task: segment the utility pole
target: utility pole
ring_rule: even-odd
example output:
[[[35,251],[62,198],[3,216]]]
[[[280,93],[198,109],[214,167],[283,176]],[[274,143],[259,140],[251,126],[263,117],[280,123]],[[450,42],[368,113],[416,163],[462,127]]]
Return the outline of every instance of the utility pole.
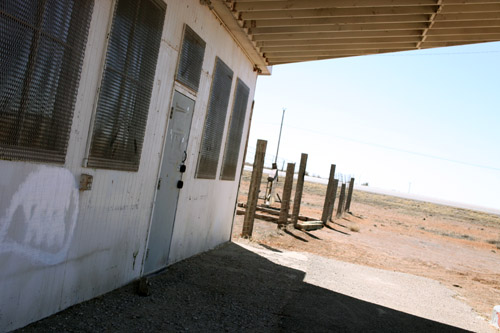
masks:
[[[286,108],[283,108],[282,118],[280,128],[279,136],[278,141],[277,150],[274,163],[272,165],[272,170],[275,170],[274,175],[275,176],[272,176],[268,177],[268,182],[266,188],[265,200],[265,204],[268,205],[272,204],[274,202],[273,195],[273,184],[275,181],[278,182],[278,176],[279,172],[277,164],[279,149],[281,137],[284,118],[284,116]]]
[[[275,158],[275,161],[273,165],[273,169],[277,169],[277,164],[279,149],[280,145],[280,141],[281,137],[283,124],[286,108],[283,108],[282,113],[282,118],[280,128],[279,136],[278,141],[277,150]]]

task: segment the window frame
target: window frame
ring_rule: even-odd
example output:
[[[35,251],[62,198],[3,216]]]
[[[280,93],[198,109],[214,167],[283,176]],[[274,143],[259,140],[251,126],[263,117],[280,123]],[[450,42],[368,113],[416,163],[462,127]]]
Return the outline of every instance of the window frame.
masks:
[[[184,23],[180,47],[179,54],[177,58],[177,63],[175,73],[175,81],[179,84],[188,89],[192,94],[196,95],[200,89],[201,78],[203,71],[203,65],[205,60],[206,48],[207,43],[195,30],[188,25],[189,24]],[[179,73],[184,47],[184,43],[187,29],[190,29],[195,35],[198,38],[203,42],[203,56],[201,60],[200,72],[200,76],[199,78],[197,87],[193,87],[187,82],[179,78]]]
[[[138,172],[142,158],[143,146],[147,133],[147,122],[152,105],[152,98],[154,94],[154,83],[157,77],[157,73],[160,56],[161,42],[167,18],[167,4],[160,0],[141,0],[148,1],[159,7],[163,10],[163,19],[159,31],[160,35],[154,71],[149,99],[144,126],[144,132],[142,139],[141,150],[136,164],[130,163],[120,160],[108,158],[97,158],[91,156],[93,138],[96,131],[96,123],[100,99],[102,95],[103,88],[106,71],[106,66],[108,58],[108,54],[110,47],[114,21],[118,7],[119,0],[113,0],[112,7],[109,17],[105,45],[101,62],[101,66],[97,92],[95,97],[93,110],[89,127],[89,133],[87,139],[86,150],[82,165],[83,167],[99,169],[104,169],[117,171],[134,172]],[[128,41],[131,37],[125,37]],[[131,117],[135,116],[132,113]]]
[[[12,14],[5,12],[2,16],[13,24],[18,24],[24,26],[30,38],[27,59],[23,69],[22,83],[17,90],[21,89],[19,106],[16,112],[7,108],[0,113],[13,113],[16,123],[21,123],[13,129],[15,133],[11,139],[7,134],[5,143],[0,143],[0,159],[5,160],[65,164],[73,123],[75,109],[79,92],[83,67],[87,50],[88,38],[95,5],[94,0],[89,1],[83,4],[75,0],[71,9],[66,17],[68,21],[51,21],[60,23],[56,26],[45,26],[50,19],[45,16],[50,9],[48,1],[38,2],[39,9],[33,9],[35,13],[33,24],[20,17],[18,13]],[[33,141],[40,142],[22,145],[22,141],[26,141],[25,125],[26,115],[34,117],[47,117],[46,123],[38,122],[38,126],[32,125],[36,136]],[[33,82],[33,76],[44,74],[43,69],[51,68],[49,74],[54,76],[54,82],[52,87],[45,91],[30,91],[37,88],[38,82]],[[48,112],[41,112],[38,108],[31,109],[29,104],[33,102],[33,93],[42,93]],[[53,57],[48,60],[47,56],[43,59],[43,52],[57,52],[56,46],[61,48],[61,58],[58,60]],[[58,30],[63,28],[67,23],[67,30],[63,40],[60,35],[62,31],[56,32],[52,29]],[[67,10],[70,4],[66,1],[60,1],[56,4]],[[16,98],[15,92],[10,98],[11,100]],[[50,43],[55,45],[44,50]],[[9,145],[8,140],[16,143]],[[0,123],[9,121],[0,119]],[[10,129],[7,123],[5,129]],[[40,100],[38,95],[35,100]]]
[[[236,175],[238,171],[237,165],[240,157],[241,151],[241,145],[243,137],[244,129],[249,107],[250,96],[251,90],[249,86],[239,77],[237,76],[233,96],[233,104],[231,108],[231,113],[227,127],[226,133],[227,133],[222,157],[222,161],[220,171],[219,179],[223,181],[233,181],[236,179]],[[237,106],[238,88],[240,81],[243,86],[248,92],[245,105],[243,111],[243,116],[241,130],[239,134],[238,153],[236,158],[236,162],[234,174],[232,178],[230,177],[224,176],[225,162],[228,151],[228,147],[230,143],[231,136],[231,127],[233,119],[235,115],[235,109]]]
[[[225,137],[226,122],[228,121],[227,116],[232,96],[234,81],[234,72],[220,57],[216,56],[213,68],[212,80],[203,125],[203,130],[201,134],[200,142],[199,146],[197,163],[194,175],[194,178],[199,179],[216,180],[220,169],[220,165],[219,161],[221,157],[224,135]],[[231,71],[231,83],[229,89],[227,104],[225,110],[224,123],[222,126],[222,132],[220,138],[219,151],[217,159],[217,163],[213,177],[201,176],[199,174],[199,170],[201,162],[202,156],[202,151],[205,135],[206,129],[207,131],[206,125],[209,115],[212,99],[212,92],[214,88],[217,67],[218,61],[219,61]]]

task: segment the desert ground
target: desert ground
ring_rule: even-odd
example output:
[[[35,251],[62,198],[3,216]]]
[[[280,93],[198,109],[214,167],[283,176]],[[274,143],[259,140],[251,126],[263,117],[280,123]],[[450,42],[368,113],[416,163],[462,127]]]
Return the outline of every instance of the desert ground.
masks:
[[[465,302],[486,320],[490,319],[493,306],[500,304],[500,216],[476,211],[354,190],[350,212],[338,219],[334,218],[324,229],[306,232],[294,229],[293,226],[287,226],[286,230],[278,230],[277,224],[256,219],[252,236],[250,241],[265,247],[309,253],[325,257],[386,270],[411,274],[435,280],[448,287],[456,293],[455,297]],[[327,185],[306,182],[300,211],[301,215],[320,219]],[[244,170],[239,191],[238,202],[246,203],[251,172]],[[240,241],[244,215],[236,215],[232,235],[234,241]],[[277,193],[282,195],[283,177],[276,188]],[[265,179],[263,178],[261,194],[265,191]],[[280,207],[280,203],[274,203],[273,207]],[[338,204],[339,188],[335,209]]]
[[[355,191],[350,212],[319,230],[304,232],[289,226],[284,230],[278,230],[275,223],[256,220],[252,237],[248,239],[240,238],[243,216],[237,214],[233,228],[233,240],[214,249],[174,264],[158,274],[148,277],[147,292],[137,287],[137,281],[101,296],[79,304],[23,328],[18,332],[154,332],[205,331],[224,332],[455,332],[470,331],[490,333],[498,331],[488,323],[493,306],[500,303],[500,216],[359,191]],[[306,182],[301,215],[320,218],[326,185]],[[245,202],[248,191],[250,172],[244,172],[238,200]]]

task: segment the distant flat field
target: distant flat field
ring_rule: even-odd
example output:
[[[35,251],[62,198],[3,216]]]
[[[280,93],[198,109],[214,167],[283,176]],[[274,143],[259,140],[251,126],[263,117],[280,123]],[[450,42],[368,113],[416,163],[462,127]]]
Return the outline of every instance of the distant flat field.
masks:
[[[423,201],[437,204],[450,206],[460,208],[475,210],[492,214],[500,215],[500,209],[475,205],[464,203],[457,202],[431,197],[409,193],[405,193],[393,190],[384,189],[376,187],[368,186],[363,186],[355,185],[355,189],[363,191],[368,192],[387,195],[420,201]],[[317,177],[305,176],[306,181],[315,183],[324,184],[328,184],[328,179],[322,178]],[[252,166],[245,165],[245,171],[252,171]],[[279,177],[285,177],[285,172],[279,171]],[[265,169],[266,174],[272,171],[270,169]],[[295,173],[295,179],[297,176]]]
[[[355,189],[350,213],[332,221],[323,229],[307,232],[296,230],[289,226],[286,232],[279,231],[276,224],[256,219],[252,238],[252,242],[266,245],[273,248],[310,253],[339,260],[389,270],[412,274],[433,279],[442,283],[456,293],[456,297],[469,305],[486,320],[491,314],[492,309],[500,300],[500,232],[500,216],[484,212],[381,194]],[[320,220],[326,189],[326,184],[311,182],[309,177],[305,184],[300,214]],[[251,173],[245,170],[241,182],[238,202],[246,202]],[[233,239],[239,240],[242,228],[243,215],[237,215],[233,229]],[[284,176],[276,187],[276,191],[281,197]],[[265,173],[261,187],[261,196],[265,190]],[[280,203],[274,203],[274,207],[280,207]],[[338,204],[338,190],[335,208]]]

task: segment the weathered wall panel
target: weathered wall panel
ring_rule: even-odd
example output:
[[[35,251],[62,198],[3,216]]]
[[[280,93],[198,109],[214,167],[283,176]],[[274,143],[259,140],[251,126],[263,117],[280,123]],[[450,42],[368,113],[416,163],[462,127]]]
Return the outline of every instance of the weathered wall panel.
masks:
[[[89,35],[77,98],[65,165],[48,165],[0,160],[0,274],[0,331],[10,330],[46,316],[79,302],[99,295],[125,284],[141,275],[162,152],[168,112],[175,87],[185,93],[189,91],[173,82],[184,23],[189,24],[208,44],[198,93],[189,95],[196,101],[188,149],[187,171],[184,177],[185,186],[181,191],[169,262],[174,262],[213,247],[229,239],[238,181],[206,180],[197,180],[194,176],[212,78],[215,56],[221,57],[235,72],[230,103],[231,107],[236,77],[240,77],[251,89],[249,105],[253,97],[256,77],[251,64],[207,7],[200,5],[198,0],[168,0],[166,15],[140,165],[138,173],[87,168],[82,166],[88,150],[89,135],[106,48],[106,37],[112,17],[113,4],[111,0],[96,0]],[[94,176],[92,190],[78,192],[78,182],[82,172]],[[245,143],[241,143],[240,166]],[[248,128],[248,113],[244,137]]]
[[[250,112],[250,104],[253,99],[256,76],[251,65],[239,48],[227,34],[223,26],[207,16],[207,7],[198,7],[194,10],[183,3],[182,9],[192,13],[193,17],[186,21],[207,43],[201,81],[196,103],[188,150],[187,171],[185,177],[185,187],[180,194],[177,214],[168,263],[172,263],[218,245],[230,239],[231,223],[236,198],[239,175],[239,169],[235,181],[221,181],[219,178],[225,144],[237,77],[241,78],[251,89],[249,99],[244,134],[248,131]],[[219,167],[215,180],[195,179],[195,173],[198,154],[206,113],[216,56],[220,57],[234,72],[231,94],[222,145],[221,153],[219,157]],[[245,142],[242,140],[239,162],[242,163]],[[169,13],[175,14],[176,10]],[[219,38],[226,35],[226,38]]]

